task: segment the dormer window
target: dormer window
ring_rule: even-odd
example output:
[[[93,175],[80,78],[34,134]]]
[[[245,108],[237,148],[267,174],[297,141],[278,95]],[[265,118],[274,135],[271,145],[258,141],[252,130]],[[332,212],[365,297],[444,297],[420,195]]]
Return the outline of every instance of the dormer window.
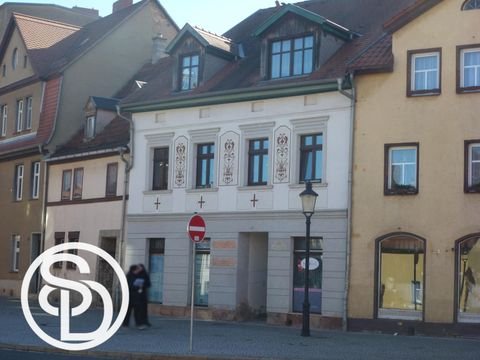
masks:
[[[199,68],[199,55],[191,55],[189,56],[182,56],[181,81],[181,90],[190,90],[194,89],[198,86]]]
[[[86,139],[90,139],[94,137],[95,135],[95,124],[96,120],[95,116],[88,116],[86,120],[85,133],[85,137]]]
[[[313,45],[314,43],[312,34],[307,36],[284,40],[271,42],[271,79],[273,79],[303,75],[311,73],[313,69]]]
[[[480,0],[467,0],[462,7],[462,10],[467,10],[480,9]]]
[[[17,67],[18,63],[18,50],[16,47],[13,51],[12,56],[12,67],[14,71]]]

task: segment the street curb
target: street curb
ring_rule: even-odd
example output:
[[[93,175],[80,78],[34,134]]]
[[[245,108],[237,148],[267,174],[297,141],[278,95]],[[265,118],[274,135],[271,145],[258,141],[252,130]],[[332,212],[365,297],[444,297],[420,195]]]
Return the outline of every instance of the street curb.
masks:
[[[30,345],[8,344],[0,343],[0,350],[6,350],[28,352],[46,353],[50,354],[67,355],[74,357],[86,356],[100,358],[108,358],[126,360],[207,360],[250,360],[257,359],[268,360],[273,358],[263,357],[246,357],[230,356],[185,354],[162,354],[150,353],[132,352],[100,351],[92,351],[94,350],[73,352],[51,347]]]

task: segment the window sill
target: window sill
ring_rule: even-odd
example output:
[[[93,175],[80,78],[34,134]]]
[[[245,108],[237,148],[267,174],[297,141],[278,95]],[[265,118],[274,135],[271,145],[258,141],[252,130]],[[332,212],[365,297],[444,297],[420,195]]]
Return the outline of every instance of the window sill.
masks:
[[[480,187],[467,187],[469,188],[465,188],[464,192],[467,194],[480,194]]]
[[[480,92],[480,86],[476,86],[472,87],[467,87],[457,88],[457,94],[463,94],[476,93]]]
[[[273,189],[273,185],[254,185],[248,186],[241,186],[237,187],[237,190],[240,191],[246,191],[263,190],[271,190]]]
[[[314,182],[312,182],[312,187],[315,188],[326,188],[328,187],[328,183]],[[291,189],[305,189],[305,183],[300,183],[296,184],[290,184],[289,187]]]
[[[441,91],[437,89],[433,89],[435,90],[417,91],[410,91],[407,93],[407,97],[413,97],[432,96],[437,96],[441,95]]]
[[[385,190],[384,193],[385,196],[409,196],[416,195],[419,193],[418,189],[414,189],[416,190]]]
[[[194,193],[211,192],[218,192],[218,187],[213,187],[209,188],[201,188],[185,189],[186,193]]]
[[[379,309],[378,312],[378,318],[381,319],[392,319],[411,320],[416,321],[414,320],[421,321],[422,319],[422,312],[420,311],[411,310],[391,309]]]
[[[164,190],[151,190],[143,191],[143,194],[146,195],[160,195],[164,194],[165,195],[172,194],[173,192],[173,190],[171,189],[168,189]]]

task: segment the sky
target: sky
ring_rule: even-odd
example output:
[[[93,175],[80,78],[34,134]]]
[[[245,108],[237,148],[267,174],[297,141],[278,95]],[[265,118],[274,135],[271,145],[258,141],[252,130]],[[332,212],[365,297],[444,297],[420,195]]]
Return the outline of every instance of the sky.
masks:
[[[263,8],[271,7],[275,6],[275,0],[169,0],[160,0],[160,2],[181,29],[186,22],[194,26],[197,25],[207,30],[218,34],[222,34],[239,22],[257,10]],[[108,16],[111,12],[113,0],[21,0],[9,0],[13,2],[44,3],[51,3],[69,7],[75,6],[98,9],[101,16]],[[140,0],[134,0],[135,3]],[[0,1],[1,4],[6,1]]]

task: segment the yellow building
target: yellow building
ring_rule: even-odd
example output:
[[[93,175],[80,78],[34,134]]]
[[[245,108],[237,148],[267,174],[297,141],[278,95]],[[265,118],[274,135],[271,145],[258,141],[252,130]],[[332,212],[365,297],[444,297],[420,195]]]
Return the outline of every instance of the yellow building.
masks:
[[[385,31],[362,56],[354,60],[351,67],[356,73],[357,104],[354,143],[350,288],[348,308],[350,329],[377,329],[397,332],[464,333],[477,329],[480,322],[480,28],[480,0],[439,0],[435,1],[419,1],[384,24]]]

